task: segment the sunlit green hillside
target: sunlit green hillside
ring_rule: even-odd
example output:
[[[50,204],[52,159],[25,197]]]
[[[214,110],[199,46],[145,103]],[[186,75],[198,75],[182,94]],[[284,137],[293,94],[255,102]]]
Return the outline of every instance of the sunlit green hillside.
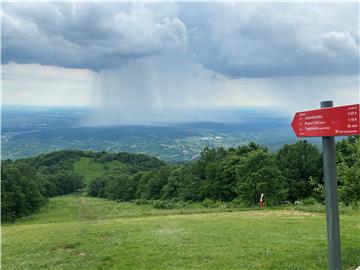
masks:
[[[291,209],[254,211],[237,211],[233,209],[207,209],[194,205],[185,209],[159,210],[147,205],[138,205],[130,203],[118,203],[102,199],[85,197],[81,195],[68,195],[54,198],[35,215],[25,218],[12,225],[3,225],[2,230],[2,269],[292,269],[326,269],[326,236],[325,215],[320,213],[297,211]],[[360,243],[359,224],[360,212],[351,212],[341,215],[341,234],[344,269],[353,269],[360,263]]]

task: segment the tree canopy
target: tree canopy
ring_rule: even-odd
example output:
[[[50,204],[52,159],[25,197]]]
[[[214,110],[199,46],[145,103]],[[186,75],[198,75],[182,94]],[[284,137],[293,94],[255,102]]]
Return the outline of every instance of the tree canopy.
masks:
[[[32,213],[45,203],[48,197],[71,193],[86,188],[88,195],[122,201],[147,200],[202,201],[206,200],[221,201],[238,201],[246,205],[258,204],[260,196],[265,194],[265,204],[279,204],[301,200],[311,197],[323,203],[323,185],[322,158],[320,150],[306,141],[300,141],[294,144],[286,144],[274,154],[266,148],[254,143],[228,149],[222,148],[215,149],[205,148],[196,160],[183,164],[168,164],[156,158],[141,154],[95,152],[74,150],[54,152],[27,159],[2,161],[1,168],[1,200],[2,220],[6,222]],[[347,205],[358,206],[360,201],[360,136],[353,136],[337,142],[337,164],[340,200]],[[85,187],[84,176],[74,171],[74,163],[83,158],[90,159],[94,162],[102,164],[106,167],[102,175],[96,177]],[[115,161],[126,165],[123,170],[113,169],[108,164]]]

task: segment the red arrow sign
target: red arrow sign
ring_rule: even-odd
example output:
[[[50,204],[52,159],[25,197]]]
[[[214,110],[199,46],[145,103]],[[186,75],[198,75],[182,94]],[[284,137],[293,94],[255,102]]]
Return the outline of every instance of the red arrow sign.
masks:
[[[316,137],[341,136],[360,135],[360,104],[353,105],[326,108],[302,112],[297,112],[295,115],[291,125],[297,137]]]

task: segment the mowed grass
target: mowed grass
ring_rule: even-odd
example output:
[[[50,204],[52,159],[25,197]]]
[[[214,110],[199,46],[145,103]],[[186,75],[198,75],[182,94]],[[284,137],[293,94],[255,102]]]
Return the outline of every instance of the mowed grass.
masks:
[[[74,165],[74,171],[79,174],[83,176],[86,184],[90,183],[94,178],[100,177],[106,173],[108,171],[117,171],[115,170],[123,171],[128,169],[127,165],[115,160],[113,161],[105,162],[107,163],[94,162],[92,158],[81,158],[75,162]]]
[[[195,206],[184,209],[162,210],[153,208],[149,205],[137,205],[130,203],[119,203],[96,198],[89,198],[79,194],[53,198],[39,213],[11,225],[2,226],[2,269],[327,269],[327,249],[325,215],[321,213],[289,210],[279,210],[218,212],[225,209],[205,209]],[[360,212],[341,215],[341,238],[344,269],[353,269],[360,264]],[[204,211],[219,211],[214,213],[199,213]]]
[[[184,214],[203,213],[210,212],[208,213],[218,212],[247,210],[245,209],[238,209],[208,208],[202,207],[200,203],[192,203],[181,209],[159,209],[153,208],[151,203],[142,205],[138,205],[130,202],[121,202],[121,203],[110,200],[85,196],[85,193],[80,193],[78,194],[74,194],[54,197],[50,199],[48,203],[40,209],[37,213],[18,220],[15,225],[26,224],[36,224],[78,221],[91,221],[108,219],[129,218],[133,217],[158,216]]]

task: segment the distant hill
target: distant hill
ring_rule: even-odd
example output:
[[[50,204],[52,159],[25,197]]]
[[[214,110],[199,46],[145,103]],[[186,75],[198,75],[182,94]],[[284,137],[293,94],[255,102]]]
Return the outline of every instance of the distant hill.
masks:
[[[290,128],[290,119],[282,118],[270,113],[260,114],[250,110],[225,112],[220,111],[212,112],[213,121],[205,121],[169,123],[160,123],[149,125],[96,126],[84,126],[84,120],[93,112],[87,108],[33,108],[21,107],[4,107],[2,113],[2,154],[1,159],[15,159],[33,156],[54,151],[74,149],[97,151],[142,153],[154,156],[166,161],[184,161],[196,158],[204,147],[235,147],[253,141],[266,146],[272,150],[276,150],[286,143],[292,143],[297,141]],[[320,140],[312,140],[318,144]]]

